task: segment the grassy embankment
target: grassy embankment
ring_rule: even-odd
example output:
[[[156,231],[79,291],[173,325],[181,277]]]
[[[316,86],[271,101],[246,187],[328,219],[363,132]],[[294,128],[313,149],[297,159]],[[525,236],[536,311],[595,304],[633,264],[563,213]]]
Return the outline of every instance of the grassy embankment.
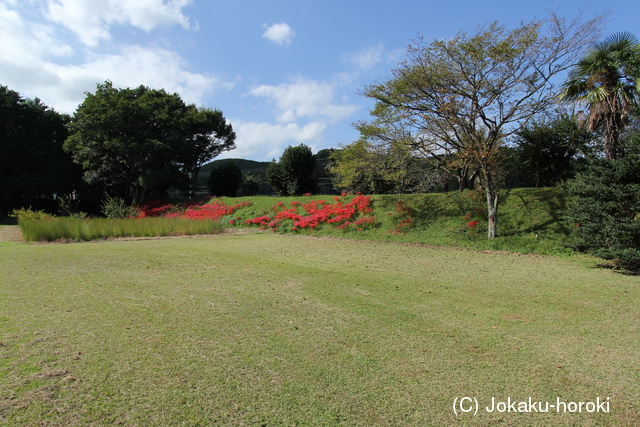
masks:
[[[498,238],[491,240],[486,239],[486,203],[481,193],[468,191],[433,194],[399,195],[372,195],[372,213],[359,213],[356,218],[375,217],[374,223],[340,229],[333,225],[322,224],[312,230],[304,229],[292,230],[295,221],[285,220],[278,225],[278,232],[424,244],[442,246],[455,246],[478,250],[497,250],[523,253],[558,254],[572,254],[566,245],[570,232],[561,217],[565,202],[562,190],[555,188],[542,189],[516,189],[503,191],[499,211]],[[123,220],[62,218],[56,218],[46,221],[20,220],[24,238],[30,241],[44,241],[67,240],[84,241],[114,237],[143,237],[218,233],[221,229],[217,221],[201,220],[192,221],[185,218],[151,218]],[[222,217],[220,226],[227,228],[247,228],[246,220],[267,214],[274,217],[276,211],[291,208],[293,202],[306,203],[323,200],[328,204],[347,204],[354,196],[341,197],[338,202],[331,196],[272,197],[218,198],[211,203],[223,201],[226,206],[242,205],[234,213]],[[296,211],[300,214],[308,215],[299,204]],[[251,202],[245,207],[244,202]]]
[[[195,425],[422,426],[428,425],[593,426],[628,426],[637,424],[640,407],[640,344],[638,326],[640,295],[638,278],[608,270],[587,268],[572,258],[489,253],[348,240],[298,238],[269,234],[245,234],[190,238],[49,245],[14,245],[0,247],[0,425]],[[609,398],[609,412],[589,413],[487,413],[492,398],[550,402],[587,402]],[[453,401],[466,395],[479,399],[479,415],[453,415]]]
[[[321,226],[312,231],[297,231],[296,233],[394,242],[417,243],[440,246],[455,246],[478,250],[512,251],[521,253],[560,254],[565,255],[573,253],[566,246],[570,231],[561,218],[566,201],[562,190],[556,188],[503,190],[499,206],[498,239],[487,240],[486,200],[476,192],[457,192],[430,194],[400,195],[372,195],[373,215],[376,219],[376,225],[359,232],[352,227],[346,232],[331,226]],[[248,219],[268,213],[277,202],[282,202],[286,208],[294,201],[307,202],[320,199],[335,203],[331,196],[304,196],[300,197],[267,197],[223,198],[228,205],[251,200],[251,205],[223,218],[222,225],[230,228],[229,221],[234,221],[233,227],[247,227],[242,223]],[[398,227],[407,217],[411,218],[410,227]],[[403,213],[398,212],[398,201],[410,211]],[[478,221],[476,227],[469,227],[470,221]],[[281,229],[289,233],[291,223]]]

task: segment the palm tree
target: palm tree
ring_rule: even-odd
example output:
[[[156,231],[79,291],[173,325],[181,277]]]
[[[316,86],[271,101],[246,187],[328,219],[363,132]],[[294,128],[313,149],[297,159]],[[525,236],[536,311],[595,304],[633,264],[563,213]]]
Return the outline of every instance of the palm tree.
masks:
[[[613,34],[599,42],[593,44],[593,46],[571,71],[559,97],[561,100],[585,102],[590,110],[585,123],[591,132],[602,129],[604,133],[605,155],[607,159],[615,159],[623,154],[623,148],[620,143],[620,135],[628,121],[630,112],[637,106],[640,93],[640,43],[634,35],[626,32]]]

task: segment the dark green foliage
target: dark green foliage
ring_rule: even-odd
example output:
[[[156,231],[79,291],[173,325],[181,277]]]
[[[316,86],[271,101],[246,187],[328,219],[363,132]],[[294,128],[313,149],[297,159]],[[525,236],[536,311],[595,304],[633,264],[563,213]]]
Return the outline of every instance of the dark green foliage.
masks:
[[[187,111],[185,105],[177,94],[169,94],[162,90],[154,90],[141,86],[135,89],[115,89],[109,81],[97,86],[95,94],[88,94],[84,102],[78,108],[70,125],[71,134],[65,143],[65,149],[72,153],[75,161],[82,166],[85,172],[84,177],[89,184],[102,183],[108,186],[126,186],[134,204],[139,204],[148,193],[156,189],[164,189],[182,179],[182,185],[186,185],[178,166],[174,161],[184,142],[184,135],[181,130],[182,120]]]
[[[247,174],[244,178],[240,186],[240,190],[243,196],[254,196],[258,194],[260,190],[260,179],[257,175]]]
[[[208,180],[208,187],[210,194],[220,197],[235,197],[239,189],[243,179],[241,170],[237,163],[226,163],[211,170]]]
[[[634,117],[631,118],[628,125],[626,127],[624,132],[620,135],[621,144],[623,149],[622,153],[623,155],[640,154],[640,108],[634,112]]]
[[[58,113],[38,100],[23,99],[18,93],[0,85],[0,216],[16,208],[29,207],[55,212],[58,206],[54,198],[70,194],[76,190],[81,177],[81,171],[73,162],[70,156],[63,151],[63,143],[68,134],[66,127],[69,117]]]
[[[279,162],[272,161],[266,173],[268,182],[279,195],[286,196],[299,195],[307,193],[315,193],[317,188],[316,180],[313,176],[316,162],[311,150],[308,146],[302,144],[298,146],[290,146],[285,149],[281,157]]]
[[[631,155],[619,159],[608,161],[601,159],[592,161],[587,170],[565,184],[569,195],[574,197],[566,212],[566,219],[575,231],[574,249],[590,253],[601,258],[617,260],[621,264],[640,264],[640,155]]]
[[[148,194],[165,192],[169,187],[193,191],[199,170],[204,162],[210,160],[222,151],[234,148],[235,133],[217,110],[198,109],[184,103],[178,94],[170,94],[164,91],[140,86],[134,89],[116,89],[109,81],[98,85],[95,94],[89,94],[76,112],[70,125],[71,134],[65,143],[65,149],[72,153],[75,161],[83,167],[85,180],[92,184],[101,183],[110,193],[125,186],[134,204],[140,204]]]
[[[197,184],[197,179],[202,166],[223,152],[235,148],[235,141],[236,135],[232,128],[231,124],[227,123],[221,111],[217,110],[203,109],[198,109],[189,105],[186,119],[187,127],[187,139],[184,151],[183,164],[184,172],[190,177],[189,186],[189,193],[190,197],[194,197]]]
[[[520,187],[550,187],[574,176],[576,167],[579,161],[579,156],[591,155],[594,134],[583,128],[567,115],[561,115],[552,120],[532,122],[517,132],[513,142],[516,144],[515,151],[511,161],[520,178]]]

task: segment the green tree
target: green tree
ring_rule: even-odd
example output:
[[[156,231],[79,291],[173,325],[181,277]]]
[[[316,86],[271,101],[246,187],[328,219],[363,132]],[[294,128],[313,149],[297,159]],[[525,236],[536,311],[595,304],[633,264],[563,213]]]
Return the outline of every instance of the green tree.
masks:
[[[257,175],[247,174],[242,181],[240,186],[240,190],[243,196],[253,196],[258,194],[260,190],[260,177]]]
[[[602,129],[604,134],[605,155],[607,159],[615,159],[623,155],[624,149],[620,143],[620,135],[628,122],[631,111],[637,107],[640,88],[640,44],[635,36],[629,33],[623,32],[613,34],[601,41],[594,43],[592,47],[571,71],[560,95],[560,100],[585,102],[589,112],[585,121],[589,130],[594,131]]]
[[[140,204],[150,191],[164,191],[171,186],[180,189],[193,188],[194,181],[203,162],[209,160],[223,150],[232,148],[235,135],[219,111],[197,110],[193,105],[186,106],[179,95],[142,86],[136,88],[116,89],[109,81],[98,85],[95,94],[88,93],[86,99],[78,108],[69,126],[71,134],[65,143],[65,149],[72,154],[75,161],[83,167],[85,180],[90,183],[101,183],[112,189],[125,187],[134,205]],[[219,139],[216,132],[221,132]]]
[[[564,113],[550,120],[536,120],[521,128],[514,136],[515,154],[511,161],[515,163],[514,167],[519,173],[522,178],[521,185],[527,187],[537,187],[554,186],[565,180],[573,177],[579,158],[584,159],[592,154],[595,135],[587,130],[580,127],[575,120]]]
[[[351,192],[371,194],[431,192],[437,185],[442,185],[449,180],[449,175],[443,170],[438,168],[438,164],[423,157],[416,155],[408,145],[396,142],[378,145],[365,137],[334,152],[332,158],[330,170],[333,175],[334,185],[338,190]]]
[[[226,122],[222,112],[219,110],[203,109],[198,109],[194,106],[189,106],[186,118],[187,134],[187,141],[184,153],[183,162],[183,169],[190,178],[189,187],[189,191],[190,197],[194,197],[197,186],[197,180],[199,172],[202,166],[216,157],[221,153],[235,148],[235,140],[236,136],[231,124]]]
[[[210,194],[220,197],[224,196],[231,197],[235,197],[239,189],[243,179],[241,170],[237,163],[226,163],[212,169],[208,179],[208,187]]]
[[[566,187],[572,201],[565,212],[565,216],[574,233],[573,247],[578,250],[588,252],[599,257],[616,260],[621,264],[640,264],[640,154],[631,154],[624,157],[612,160],[602,159],[594,159],[586,171],[577,175],[575,179],[568,181]]]
[[[408,167],[417,163],[430,165],[431,174],[425,172],[424,167],[406,172],[406,176],[415,176],[417,171],[420,177],[413,180],[422,188],[430,188],[445,175],[454,177],[458,182],[458,186],[461,190],[473,188],[479,172],[475,165],[456,156],[456,147],[444,145],[435,151],[424,141],[424,136],[411,120],[406,120],[406,114],[400,109],[386,103],[378,101],[375,107],[371,112],[372,120],[357,122],[354,126],[360,133],[362,139],[367,140],[372,148],[380,153],[397,154],[405,153],[408,155],[397,157],[394,162],[398,167],[398,161],[404,157]],[[417,156],[431,158],[428,162],[420,161]],[[426,182],[420,186],[419,182]]]
[[[336,188],[341,191],[369,194],[384,194],[389,192],[394,187],[376,170],[385,163],[377,154],[370,142],[362,138],[335,151],[331,157],[330,171],[333,176],[333,183]]]
[[[279,161],[273,160],[266,171],[267,181],[274,189],[279,194],[283,196],[290,196],[316,192],[317,187],[315,177],[313,176],[316,162],[312,152],[310,148],[303,144],[297,146],[290,146],[285,149]]]
[[[50,212],[56,212],[58,205],[55,198],[76,195],[81,178],[81,171],[73,162],[70,156],[62,150],[63,144],[68,134],[66,127],[70,117],[58,113],[37,99],[32,100],[22,98],[18,93],[0,85],[0,212],[6,213],[18,208],[31,206],[35,209],[45,209]]]
[[[537,114],[545,110],[555,101],[556,93],[549,81],[556,75],[569,68],[581,54],[584,47],[596,39],[605,17],[598,16],[584,23],[579,19],[569,22],[552,13],[547,19],[525,23],[510,31],[496,23],[478,29],[472,34],[462,32],[454,37],[425,44],[421,38],[409,48],[408,59],[393,71],[394,77],[386,82],[369,86],[364,92],[366,96],[396,108],[398,116],[411,128],[416,129],[416,142],[424,153],[435,155],[441,153],[454,154],[457,164],[477,169],[486,194],[488,214],[488,238],[496,237],[499,194],[504,159],[501,148],[505,139]]]
[[[415,143],[417,139],[399,118],[395,109],[379,101],[372,112],[373,120],[357,122],[354,126],[360,133],[360,139],[344,147],[334,154],[331,170],[334,175],[334,185],[341,190],[374,194],[430,192],[438,185],[443,183],[443,178],[449,179],[448,175],[443,169],[442,154],[438,153],[431,159],[425,158],[425,154],[420,152],[421,144]]]

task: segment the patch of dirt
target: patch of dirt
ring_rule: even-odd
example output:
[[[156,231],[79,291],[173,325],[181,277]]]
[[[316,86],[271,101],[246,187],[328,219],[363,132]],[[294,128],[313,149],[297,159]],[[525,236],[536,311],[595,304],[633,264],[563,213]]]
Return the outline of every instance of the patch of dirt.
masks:
[[[15,225],[9,225],[5,226],[0,226],[0,243],[7,242],[24,243],[25,241],[23,238],[22,233],[19,226]]]

